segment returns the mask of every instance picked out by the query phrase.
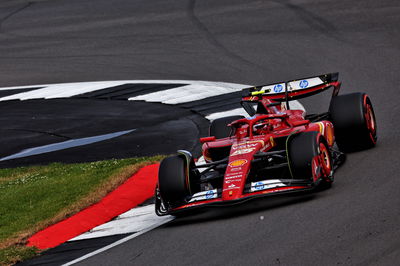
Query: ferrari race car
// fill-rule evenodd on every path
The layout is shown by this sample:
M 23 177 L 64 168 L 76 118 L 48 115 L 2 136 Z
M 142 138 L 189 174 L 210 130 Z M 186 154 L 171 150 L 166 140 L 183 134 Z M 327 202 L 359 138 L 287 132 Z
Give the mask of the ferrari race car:
M 234 203 L 258 197 L 310 190 L 323 186 L 329 186 L 333 181 L 334 172 L 345 159 L 345 153 L 374 147 L 377 140 L 377 132 L 375 116 L 370 98 L 364 93 L 354 93 L 338 95 L 341 84 L 338 80 L 338 73 L 329 74 L 243 89 L 242 105 L 250 117 L 238 116 L 225 117 L 212 121 L 209 130 L 209 137 L 201 138 L 202 152 L 205 162 L 197 165 L 190 152 L 179 150 L 177 155 L 165 158 L 160 164 L 158 182 L 155 193 L 156 201 L 155 207 L 157 215 L 175 214 L 198 207 Z M 292 110 L 289 102 L 322 92 L 333 87 L 328 112 L 306 115 L 303 109 Z

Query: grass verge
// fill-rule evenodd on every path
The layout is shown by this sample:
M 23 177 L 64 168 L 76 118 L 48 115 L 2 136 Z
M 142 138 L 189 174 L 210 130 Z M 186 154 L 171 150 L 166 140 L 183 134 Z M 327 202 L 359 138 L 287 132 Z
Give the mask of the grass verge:
M 54 163 L 46 166 L 36 166 L 5 169 L 0 169 L 0 265 L 8 265 L 34 256 L 40 252 L 36 249 L 24 246 L 27 239 L 35 233 L 55 223 L 64 219 L 97 202 L 110 192 L 120 185 L 142 167 L 160 161 L 162 156 L 135 158 L 115 160 L 117 159 L 89 163 L 69 164 Z

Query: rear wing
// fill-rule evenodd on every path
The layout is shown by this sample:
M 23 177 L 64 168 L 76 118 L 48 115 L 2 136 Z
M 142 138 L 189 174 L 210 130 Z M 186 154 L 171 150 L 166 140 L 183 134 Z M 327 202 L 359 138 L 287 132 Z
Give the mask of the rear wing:
M 328 89 L 334 87 L 333 95 L 331 96 L 336 96 L 338 94 L 340 87 L 340 82 L 338 82 L 338 77 L 339 73 L 332 73 L 311 77 L 288 81 L 252 87 L 243 89 L 242 94 L 242 101 L 255 101 L 260 100 L 263 98 L 280 102 L 286 101 L 286 102 L 310 96 L 319 93 Z

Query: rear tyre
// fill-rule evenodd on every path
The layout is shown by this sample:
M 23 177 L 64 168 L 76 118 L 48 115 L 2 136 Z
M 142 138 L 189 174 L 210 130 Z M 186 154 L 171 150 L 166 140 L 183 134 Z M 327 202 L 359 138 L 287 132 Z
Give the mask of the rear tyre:
M 332 183 L 332 158 L 328 147 L 329 147 L 324 137 L 317 132 L 305 132 L 295 136 L 288 140 L 288 158 L 290 170 L 293 178 L 297 179 L 314 180 L 314 177 L 321 177 L 323 182 Z
M 373 107 L 368 95 L 364 93 L 353 93 L 333 97 L 331 102 L 329 110 L 332 122 L 334 126 L 336 142 L 340 150 L 345 152 L 349 152 L 363 150 L 375 146 L 377 139 L 377 127 Z
M 158 181 L 159 191 L 163 201 L 169 205 L 173 205 L 176 203 L 183 202 L 190 193 L 189 175 L 187 166 L 184 158 L 180 156 L 176 155 L 177 156 L 166 157 L 161 163 L 159 169 Z
M 230 136 L 231 128 L 227 126 L 227 125 L 236 120 L 238 120 L 244 118 L 244 116 L 238 115 L 234 116 L 230 116 L 217 119 L 213 120 L 211 123 L 209 130 L 209 134 L 210 136 L 214 136 L 218 139 L 225 138 Z

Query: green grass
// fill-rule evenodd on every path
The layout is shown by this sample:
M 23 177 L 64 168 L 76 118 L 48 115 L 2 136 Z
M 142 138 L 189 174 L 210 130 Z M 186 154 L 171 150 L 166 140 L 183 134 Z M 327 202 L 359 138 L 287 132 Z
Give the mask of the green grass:
M 10 246 L 10 247 L 2 249 L 0 249 L 0 265 L 10 265 L 15 263 L 16 262 L 26 260 L 31 258 L 35 256 L 39 253 L 37 249 L 33 247 L 19 246 Z
M 0 264 L 7 264 L 13 262 L 12 258 L 26 258 L 36 254 L 35 249 L 22 246 L 27 237 L 51 224 L 63 219 L 99 200 L 129 177 L 142 165 L 161 160 L 161 156 L 152 157 L 135 158 L 116 160 L 109 160 L 89 163 L 71 164 L 56 163 L 45 166 L 37 166 L 6 169 L 0 169 Z

